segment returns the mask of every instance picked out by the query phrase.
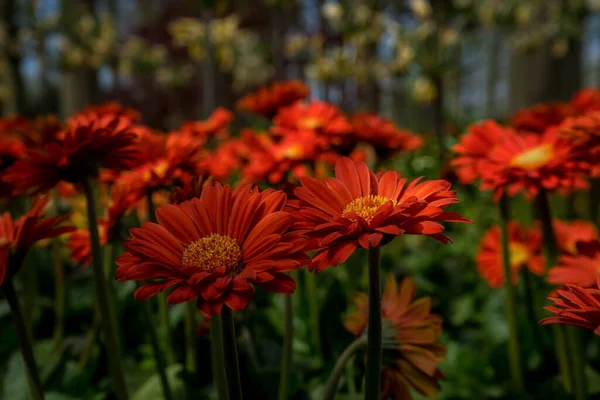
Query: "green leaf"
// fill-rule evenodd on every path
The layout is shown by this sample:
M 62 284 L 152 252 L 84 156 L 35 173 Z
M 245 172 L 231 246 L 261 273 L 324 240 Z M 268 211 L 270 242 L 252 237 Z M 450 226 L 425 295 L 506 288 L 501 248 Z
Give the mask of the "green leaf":
M 132 400 L 163 400 L 162 387 L 159 375 L 157 374 L 153 374 L 132 397 Z M 183 370 L 183 367 L 180 363 L 167 367 L 166 372 L 167 376 L 174 400 L 181 400 L 185 399 L 185 388 L 182 381 L 178 376 Z

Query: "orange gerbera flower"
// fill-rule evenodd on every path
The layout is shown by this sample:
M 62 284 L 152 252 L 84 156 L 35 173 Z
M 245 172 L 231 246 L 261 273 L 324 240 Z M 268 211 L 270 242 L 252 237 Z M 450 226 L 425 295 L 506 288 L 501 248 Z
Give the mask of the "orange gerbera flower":
M 558 128 L 560 136 L 568 140 L 574 144 L 579 152 L 579 156 L 592 166 L 592 174 L 596 176 L 600 175 L 600 109 L 581 116 L 567 119 Z
M 69 226 L 58 226 L 68 218 L 69 215 L 44 218 L 44 210 L 48 202 L 48 198 L 37 197 L 33 202 L 32 206 L 26 214 L 15 220 L 6 212 L 0 215 L 0 287 L 6 279 L 11 279 L 20 267 L 30 247 L 36 242 L 45 239 L 54 237 L 75 229 Z
M 409 131 L 400 128 L 390 121 L 376 114 L 366 113 L 357 113 L 352 116 L 351 120 L 354 130 L 354 135 L 358 141 L 367 143 L 373 147 L 378 155 L 379 159 L 384 160 L 401 151 L 412 150 L 419 148 L 422 144 L 422 138 Z
M 204 144 L 213 137 L 216 137 L 220 139 L 225 139 L 228 135 L 228 127 L 234 117 L 233 113 L 225 108 L 219 107 L 213 111 L 206 120 L 196 121 L 187 121 L 183 123 L 179 129 L 179 131 L 198 137 Z
M 232 191 L 230 187 L 214 182 L 204 188 L 200 197 L 175 205 L 161 205 L 156 212 L 158 223 L 144 222 L 141 227 L 130 230 L 132 237 L 125 244 L 126 252 L 117 259 L 117 280 L 155 281 L 144 285 L 135 292 L 136 299 L 142 300 L 173 287 L 173 291 L 167 296 L 167 303 L 174 304 L 198 299 L 197 306 L 207 318 L 220 313 L 223 303 L 233 310 L 244 309 L 252 296 L 255 285 L 276 293 L 294 293 L 296 283 L 286 272 L 300 268 L 308 263 L 308 258 L 303 251 L 303 244 L 297 232 L 287 232 L 293 217 L 283 210 L 286 200 L 286 195 L 282 191 L 268 190 L 261 192 L 253 185 L 244 185 Z
M 315 248 L 319 249 L 318 253 L 312 260 L 310 268 L 319 272 L 329 266 L 335 266 L 344 262 L 358 246 L 368 249 L 389 243 L 394 237 L 403 234 L 416 234 L 427 235 L 446 243 L 451 240 L 443 234 L 444 228 L 439 222 L 472 222 L 457 214 L 443 210 L 446 206 L 459 202 L 456 193 L 450 189 L 450 183 L 442 180 L 426 181 L 422 182 L 418 179 L 409 184 L 394 171 L 376 174 L 370 171 L 364 162 L 353 162 L 350 158 L 343 157 L 336 162 L 335 169 L 336 178 L 327 178 L 323 181 L 308 177 L 301 178 L 302 187 L 296 188 L 294 192 L 300 202 L 291 202 L 290 207 L 297 208 L 297 220 L 293 227 L 300 230 L 313 240 Z
M 512 119 L 512 126 L 519 130 L 526 131 L 539 134 L 544 133 L 547 129 L 558 125 L 567 118 L 576 114 L 576 110 L 570 103 L 548 103 L 546 104 L 541 104 L 519 111 Z
M 87 106 L 75 114 L 71 119 L 77 119 L 83 115 L 87 115 L 91 119 L 97 118 L 108 117 L 122 119 L 133 125 L 139 123 L 141 120 L 141 114 L 133 108 L 124 106 L 117 102 L 112 101 L 97 105 L 91 105 Z
M 550 129 L 541 135 L 531 134 L 522 134 L 506 131 L 503 139 L 497 143 L 488 156 L 481 164 L 481 169 L 483 180 L 481 189 L 494 191 L 496 201 L 504 193 L 513 196 L 522 191 L 529 198 L 535 197 L 541 188 L 551 191 L 569 191 L 580 188 L 588 188 L 588 183 L 585 179 L 589 168 L 586 163 L 578 161 L 572 146 L 568 141 L 559 137 L 556 129 Z
M 207 154 L 207 155 L 202 162 L 203 170 L 205 170 L 208 175 L 212 176 L 215 180 L 222 181 L 227 181 L 233 172 L 240 168 L 242 161 L 241 156 L 245 150 L 245 145 L 240 139 L 228 139 L 222 143 L 213 151 Z
M 491 120 L 488 120 L 481 123 L 470 125 L 466 134 L 462 136 L 459 143 L 455 145 L 452 150 L 459 155 L 450 163 L 456 169 L 456 173 L 461 183 L 466 184 L 471 184 L 481 178 L 482 167 L 488 154 L 498 141 L 502 139 L 507 132 L 513 132 L 511 128 L 504 127 Z
M 596 284 L 598 288 L 584 288 L 573 285 L 567 285 L 563 288 L 556 291 L 549 298 L 555 305 L 549 306 L 543 308 L 557 315 L 545 318 L 540 322 L 543 324 L 560 323 L 584 328 L 593 330 L 595 334 L 600 336 L 600 277 Z
M 573 95 L 570 102 L 579 114 L 583 114 L 594 111 L 600 111 L 600 90 L 593 88 L 584 88 L 578 92 Z
M 576 253 L 562 255 L 558 266 L 554 267 L 549 270 L 547 279 L 549 283 L 558 285 L 571 284 L 587 288 L 594 286 L 600 274 L 600 240 L 593 240 L 595 241 L 578 242 L 576 248 Z
M 541 246 L 542 236 L 538 227 L 530 228 L 521 226 L 516 222 L 512 221 L 508 223 L 509 245 L 509 259 L 511 270 L 511 280 L 513 284 L 517 284 L 519 269 L 526 268 L 531 272 L 537 275 L 543 274 L 544 270 L 544 261 L 541 252 Z M 486 280 L 491 287 L 501 287 L 504 283 L 504 275 L 503 266 L 501 232 L 499 226 L 492 226 L 485 234 L 480 244 L 479 252 L 476 257 L 477 269 L 481 277 Z
M 382 314 L 384 330 L 384 337 L 389 344 L 384 345 L 384 363 L 382 371 L 382 399 L 411 400 L 410 390 L 425 396 L 435 396 L 441 388 L 438 381 L 444 377 L 438 367 L 447 352 L 445 346 L 437 341 L 442 332 L 442 317 L 431 313 L 431 299 L 427 296 L 414 301 L 416 289 L 412 278 L 405 279 L 398 285 L 393 275 L 387 275 L 382 301 Z M 345 318 L 344 324 L 346 329 L 358 337 L 366 333 L 368 321 L 368 307 L 369 299 L 366 294 L 358 293 L 354 299 L 357 310 Z
M 290 81 L 276 82 L 267 87 L 261 87 L 254 93 L 249 94 L 242 98 L 237 103 L 237 108 L 241 110 L 247 111 L 264 116 L 271 119 L 281 108 L 292 104 L 307 97 L 309 93 L 309 88 L 303 82 L 295 80 Z
M 571 254 L 577 254 L 577 242 L 585 242 L 594 240 L 598 238 L 598 232 L 593 224 L 587 221 L 578 220 L 572 221 L 563 221 L 555 219 L 553 220 L 553 224 L 558 244 L 562 252 L 565 252 Z
M 64 140 L 60 143 L 51 143 L 46 145 L 43 151 L 29 150 L 24 158 L 16 163 L 6 171 L 4 181 L 15 186 L 16 190 L 34 193 L 40 193 L 51 189 L 61 181 L 80 183 L 85 178 L 97 176 L 100 167 L 118 170 L 129 168 L 135 164 L 138 153 L 134 144 L 136 136 L 129 132 L 131 126 L 128 120 L 108 115 L 101 117 L 94 117 L 84 114 L 71 120 L 64 132 Z

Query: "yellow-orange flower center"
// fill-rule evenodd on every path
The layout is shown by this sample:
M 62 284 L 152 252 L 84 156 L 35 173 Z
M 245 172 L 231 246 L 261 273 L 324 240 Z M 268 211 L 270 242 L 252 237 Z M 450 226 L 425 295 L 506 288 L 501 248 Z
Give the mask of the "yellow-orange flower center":
M 280 157 L 280 159 L 286 159 L 295 160 L 302 159 L 304 156 L 303 146 L 299 144 L 295 144 L 297 145 L 291 145 L 286 147 L 279 153 Z
M 395 206 L 396 202 L 387 198 L 383 196 L 375 195 L 370 195 L 368 196 L 364 196 L 356 199 L 347 205 L 343 211 L 342 215 L 346 217 L 349 213 L 353 213 L 368 221 L 372 221 L 371 220 L 381 206 L 391 201 Z
M 525 169 L 532 170 L 537 169 L 549 163 L 554 156 L 554 149 L 551 143 L 548 143 L 529 149 L 514 156 L 510 162 L 510 166 Z
M 239 273 L 243 267 L 241 248 L 235 239 L 228 236 L 217 234 L 211 234 L 191 243 L 185 250 L 182 257 L 181 265 L 187 267 L 199 267 L 209 272 L 221 267 L 226 267 L 227 272 L 230 276 Z
M 521 243 L 513 242 L 509 242 L 509 260 L 511 268 L 518 268 L 523 265 L 527 263 L 530 257 L 530 253 L 527 247 Z
M 323 121 L 319 118 L 315 117 L 308 117 L 300 120 L 298 124 L 299 128 L 310 129 L 315 129 L 319 128 L 323 125 Z

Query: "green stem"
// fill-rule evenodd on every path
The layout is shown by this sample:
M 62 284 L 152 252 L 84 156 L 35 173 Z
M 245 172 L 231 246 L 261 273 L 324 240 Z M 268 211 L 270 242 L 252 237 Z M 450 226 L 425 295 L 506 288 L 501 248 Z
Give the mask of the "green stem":
M 97 332 L 99 328 L 100 322 L 99 307 L 95 306 L 93 315 L 92 324 L 88 332 L 85 345 L 79 359 L 78 365 L 82 370 L 86 366 L 92 353 L 92 352 L 97 335 Z
M 348 392 L 350 396 L 356 396 L 357 392 L 357 390 L 355 380 L 354 363 L 350 361 L 350 362 L 347 363 L 346 367 L 346 371 L 348 386 Z
M 173 397 L 166 372 L 166 362 L 160 346 L 151 308 L 151 303 L 148 301 L 143 301 L 143 307 L 145 324 L 147 328 L 150 338 L 150 342 L 153 352 L 155 358 L 157 371 L 160 379 L 163 392 L 164 400 L 173 400 Z
M 196 372 L 196 332 L 195 334 L 196 326 L 196 317 L 197 309 L 194 302 L 186 302 L 184 312 L 184 326 L 185 330 L 186 352 L 186 368 L 189 374 L 192 375 Z
M 311 340 L 317 355 L 321 354 L 320 335 L 319 308 L 315 275 L 306 269 L 305 272 L 306 294 L 308 301 L 309 323 L 309 327 L 311 336 Z
M 565 333 L 566 327 L 558 324 L 554 324 L 552 326 L 555 342 L 555 351 L 557 356 L 561 378 L 566 392 L 571 394 L 573 387 L 572 383 L 573 379 L 569 366 L 569 358 L 567 346 L 566 331 Z
M 365 400 L 380 399 L 380 384 L 382 357 L 382 326 L 381 303 L 380 261 L 380 247 L 376 247 L 368 251 L 369 289 L 369 309 L 368 332 L 367 355 L 366 377 Z
M 288 399 L 288 384 L 292 361 L 293 345 L 293 303 L 292 294 L 286 294 L 284 297 L 284 331 L 282 351 L 281 369 L 278 400 L 284 400 Z
M 242 400 L 242 392 L 238 360 L 234 322 L 232 310 L 224 304 L 221 312 L 222 330 L 223 361 L 227 386 L 228 400 Z
M 225 370 L 223 364 L 223 355 L 222 332 L 222 324 L 220 316 L 215 316 L 210 320 L 211 343 L 211 355 L 213 371 L 213 375 L 215 380 L 215 386 L 217 390 L 219 400 L 227 400 L 227 387 L 225 375 Z
M 367 344 L 367 335 L 362 335 L 353 342 L 345 349 L 336 362 L 333 370 L 328 379 L 325 389 L 323 400 L 333 400 L 337 393 L 339 380 L 348 363 L 352 358 L 356 352 L 365 348 Z
M 43 400 L 44 396 L 43 389 L 35 359 L 31 339 L 25 321 L 13 284 L 12 279 L 8 278 L 4 283 L 3 288 L 10 307 L 20 346 L 24 363 L 27 373 L 31 395 L 34 400 Z
M 519 338 L 518 321 L 516 291 L 511 279 L 511 273 L 508 226 L 509 218 L 509 202 L 507 197 L 503 196 L 500 201 L 501 230 L 502 238 L 502 252 L 505 296 L 505 305 L 507 321 L 509 326 L 509 358 L 513 388 L 516 392 L 521 393 L 524 391 L 523 378 L 523 371 Z
M 122 360 L 119 345 L 116 326 L 111 310 L 110 299 L 103 266 L 102 255 L 98 230 L 95 197 L 93 187 L 90 179 L 86 178 L 83 182 L 85 195 L 87 203 L 87 213 L 92 251 L 92 263 L 96 295 L 100 313 L 101 322 L 104 332 L 104 339 L 107 350 L 107 356 L 114 386 L 116 398 L 119 400 L 127 400 L 128 396 Z
M 53 337 L 53 346 L 55 350 L 59 348 L 62 343 L 64 336 L 65 304 L 65 296 L 66 294 L 64 285 L 65 277 L 64 265 L 61 259 L 60 248 L 60 240 L 55 238 L 52 243 L 52 257 L 54 269 L 55 299 L 54 303 L 55 305 L 55 321 Z
M 579 330 L 575 327 L 565 327 L 567 335 L 573 370 L 574 382 L 574 392 L 576 400 L 583 400 L 587 399 L 587 383 L 585 373 L 585 365 L 586 361 L 583 353 L 582 344 L 580 340 Z

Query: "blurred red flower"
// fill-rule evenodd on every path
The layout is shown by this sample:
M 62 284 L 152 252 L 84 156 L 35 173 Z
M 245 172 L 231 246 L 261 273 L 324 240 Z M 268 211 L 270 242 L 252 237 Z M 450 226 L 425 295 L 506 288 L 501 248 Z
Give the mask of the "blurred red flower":
M 558 125 L 568 117 L 576 115 L 576 110 L 570 103 L 546 103 L 536 105 L 532 107 L 523 109 L 516 113 L 512 118 L 512 125 L 515 129 L 539 134 L 543 133 L 550 128 Z
M 18 271 L 26 254 L 31 246 L 36 242 L 45 239 L 54 237 L 75 229 L 70 226 L 58 226 L 63 222 L 70 217 L 67 215 L 44 218 L 44 211 L 49 198 L 37 197 L 26 214 L 14 220 L 8 212 L 3 213 L 0 217 L 0 287 L 6 279 L 11 279 L 14 274 Z
M 117 102 L 112 101 L 97 105 L 90 105 L 85 107 L 81 110 L 74 114 L 68 122 L 70 123 L 82 116 L 88 116 L 90 119 L 107 117 L 118 118 L 126 121 L 131 125 L 139 123 L 142 117 L 140 112 L 133 108 L 124 106 Z
M 228 127 L 234 117 L 233 113 L 225 108 L 219 107 L 212 112 L 206 120 L 196 121 L 187 121 L 183 123 L 179 129 L 180 132 L 186 133 L 198 137 L 204 144 L 213 137 L 220 139 L 224 139 L 228 137 Z
M 516 222 L 512 221 L 508 223 L 509 245 L 509 259 L 511 270 L 511 280 L 513 284 L 517 284 L 519 271 L 523 268 L 527 268 L 531 272 L 537 275 L 542 275 L 544 271 L 544 261 L 541 251 L 542 236 L 538 227 L 525 227 L 521 226 Z M 501 287 L 504 283 L 504 277 L 501 232 L 499 226 L 494 226 L 485 233 L 482 239 L 476 259 L 478 273 L 492 287 Z
M 300 178 L 302 186 L 295 189 L 294 193 L 300 201 L 289 201 L 290 208 L 296 210 L 294 227 L 307 235 L 313 243 L 313 247 L 318 250 L 310 265 L 311 270 L 315 268 L 319 272 L 330 266 L 335 266 L 346 261 L 358 246 L 368 249 L 386 244 L 398 235 L 405 234 L 414 234 L 427 235 L 446 243 L 451 240 L 443 234 L 444 228 L 439 222 L 472 222 L 455 213 L 443 211 L 445 207 L 458 201 L 456 193 L 450 189 L 450 183 L 442 180 L 422 181 L 418 179 L 407 185 L 406 180 L 393 171 L 374 175 L 364 162 L 353 162 L 350 158 L 343 157 L 338 160 L 335 166 L 335 178 L 327 178 L 322 181 L 311 177 Z
M 578 151 L 579 157 L 589 163 L 592 168 L 592 176 L 600 176 L 600 111 L 595 111 L 578 117 L 570 118 L 564 121 L 558 128 L 560 136 L 573 143 Z
M 563 221 L 554 219 L 553 224 L 558 244 L 562 252 L 565 252 L 571 254 L 577 254 L 577 242 L 585 242 L 594 240 L 598 238 L 598 232 L 593 224 L 587 221 L 580 220 L 568 221 Z
M 549 283 L 558 285 L 571 284 L 586 288 L 593 287 L 600 276 L 600 240 L 594 240 L 585 242 L 581 241 L 576 244 L 576 253 L 572 254 L 565 254 L 560 257 L 559 265 L 549 269 L 547 280 Z
M 249 94 L 238 100 L 237 105 L 238 109 L 271 118 L 282 108 L 307 97 L 309 93 L 309 88 L 303 82 L 295 80 L 276 82 L 269 86 L 260 88 L 254 93 Z
M 571 105 L 576 109 L 579 114 L 583 114 L 594 111 L 600 111 L 600 90 L 593 88 L 584 88 L 579 91 L 573 95 L 570 101 Z
M 544 325 L 554 323 L 565 324 L 593 330 L 596 335 L 600 335 L 600 277 L 596 284 L 598 288 L 584 288 L 573 285 L 567 285 L 563 288 L 557 290 L 547 298 L 555 304 L 543 308 L 557 315 L 545 318 L 540 322 Z
M 443 360 L 446 353 L 446 347 L 437 341 L 442 332 L 442 317 L 431 313 L 431 299 L 427 296 L 414 301 L 416 290 L 413 278 L 405 278 L 399 286 L 392 275 L 387 275 L 382 301 L 383 335 L 388 344 L 384 345 L 384 361 L 382 373 L 382 399 L 411 400 L 410 390 L 429 397 L 434 397 L 440 390 L 439 380 L 445 378 L 438 367 Z M 343 323 L 346 329 L 358 337 L 366 333 L 368 321 L 368 295 L 359 292 L 354 298 L 356 311 L 346 316 Z
M 300 268 L 309 261 L 303 250 L 304 245 L 297 232 L 287 232 L 293 217 L 283 210 L 287 198 L 283 192 L 273 190 L 259 191 L 256 186 L 245 185 L 233 190 L 214 181 L 202 190 L 201 197 L 176 205 L 161 205 L 156 212 L 158 223 L 144 222 L 141 228 L 131 229 L 132 238 L 125 243 L 126 252 L 117 259 L 118 270 L 116 274 L 117 280 L 153 280 L 137 290 L 135 295 L 138 300 L 144 300 L 155 294 L 174 287 L 166 301 L 171 304 L 198 299 L 198 308 L 207 318 L 219 314 L 224 304 L 236 311 L 245 308 L 254 292 L 253 284 L 276 293 L 292 293 L 295 289 L 295 281 L 285 273 Z

